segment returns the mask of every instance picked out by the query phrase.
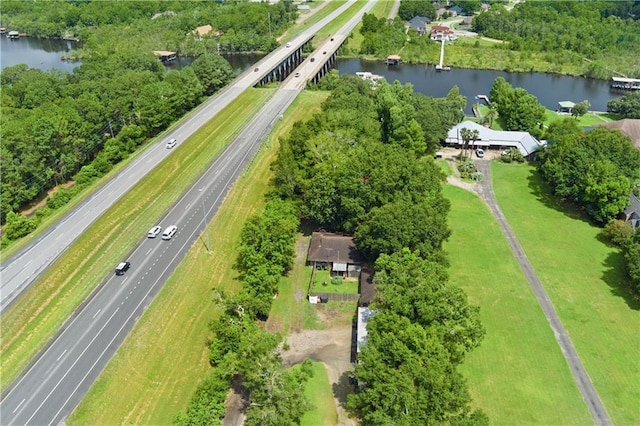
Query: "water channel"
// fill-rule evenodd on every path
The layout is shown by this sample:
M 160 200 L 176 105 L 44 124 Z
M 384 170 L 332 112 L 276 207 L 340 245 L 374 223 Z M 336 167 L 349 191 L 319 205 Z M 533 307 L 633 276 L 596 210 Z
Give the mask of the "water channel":
M 338 59 L 337 68 L 341 74 L 354 74 L 359 71 L 367 71 L 384 77 L 390 82 L 397 80 L 403 83 L 411 83 L 415 91 L 432 97 L 444 97 L 455 84 L 459 87 L 460 91 L 468 100 L 467 114 L 471 112 L 471 106 L 478 94 L 488 94 L 496 77 L 502 76 L 515 87 L 521 87 L 536 96 L 541 104 L 550 109 L 555 110 L 559 101 L 568 101 L 579 102 L 586 99 L 590 102 L 592 111 L 606 111 L 607 102 L 624 94 L 623 92 L 612 92 L 607 81 L 540 73 L 510 73 L 498 71 L 466 69 L 451 69 L 451 71 L 436 72 L 433 66 L 403 64 L 396 66 L 387 66 L 383 61 L 367 61 L 359 59 Z M 62 55 L 76 47 L 78 43 L 70 41 L 23 38 L 13 41 L 0 36 L 0 68 L 25 63 L 30 67 L 44 70 L 55 68 L 71 73 L 79 63 L 66 62 L 61 59 Z M 233 55 L 226 57 L 236 72 L 241 72 L 251 67 L 261 57 L 256 55 L 249 56 Z M 168 64 L 166 69 L 179 69 L 191 63 L 191 58 L 178 58 L 175 62 Z

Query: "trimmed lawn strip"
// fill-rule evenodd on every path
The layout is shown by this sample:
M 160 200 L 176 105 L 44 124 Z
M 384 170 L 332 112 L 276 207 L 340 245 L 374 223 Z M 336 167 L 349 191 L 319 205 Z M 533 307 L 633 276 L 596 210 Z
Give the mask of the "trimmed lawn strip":
M 207 343 L 210 337 L 209 322 L 218 317 L 221 306 L 216 302 L 221 294 L 230 294 L 238 291 L 237 271 L 233 268 L 237 255 L 239 235 L 246 220 L 264 207 L 264 197 L 271 174 L 270 167 L 278 148 L 277 137 L 308 112 L 327 97 L 325 92 L 303 92 L 284 116 L 269 143 L 264 143 L 259 154 L 228 195 L 222 207 L 208 226 L 212 241 L 212 254 L 207 254 L 203 244 L 195 243 L 182 263 L 141 318 L 87 395 L 69 419 L 68 424 L 171 424 L 178 413 L 185 410 L 196 387 L 209 369 Z
M 492 167 L 493 182 L 500 206 L 517 236 L 546 290 L 571 338 L 582 361 L 614 424 L 640 424 L 640 411 L 637 406 L 640 399 L 640 370 L 639 353 L 640 307 L 637 302 L 633 302 L 624 286 L 623 258 L 617 250 L 607 246 L 597 239 L 601 229 L 591 224 L 577 211 L 559 203 L 553 198 L 533 167 L 494 163 Z
M 0 330 L 2 337 L 0 367 L 2 374 L 0 388 L 5 389 L 54 335 L 71 314 L 105 278 L 108 286 L 112 268 L 132 250 L 146 233 L 205 168 L 232 139 L 242 126 L 264 103 L 273 94 L 272 90 L 249 89 L 236 101 L 179 147 L 139 184 L 95 222 L 17 302 L 3 315 Z
M 301 426 L 319 426 L 323 425 L 330 426 L 338 424 L 338 416 L 328 376 L 323 363 L 317 362 L 312 362 L 313 370 L 313 375 L 308 381 L 305 388 L 305 394 L 313 404 L 314 408 L 303 416 L 301 420 Z M 299 368 L 297 365 L 291 368 Z
M 591 424 L 591 418 L 541 309 L 497 224 L 484 203 L 475 195 L 457 187 L 444 185 L 444 194 L 451 201 L 450 226 L 453 232 L 445 246 L 450 258 L 450 282 L 463 288 L 468 295 L 471 304 L 480 306 L 481 320 L 486 329 L 485 340 L 468 357 L 461 370 L 467 379 L 474 404 L 488 415 L 492 424 Z
M 309 304 L 307 300 L 307 290 L 309 281 L 311 277 L 311 269 L 305 266 L 306 260 L 306 249 L 310 241 L 310 236 L 304 236 L 300 233 L 296 240 L 296 244 L 298 255 L 292 269 L 287 276 L 281 277 L 278 289 L 278 296 L 273 302 L 267 323 L 267 329 L 271 332 L 281 333 L 285 336 L 292 332 L 300 332 L 303 328 L 303 306 Z

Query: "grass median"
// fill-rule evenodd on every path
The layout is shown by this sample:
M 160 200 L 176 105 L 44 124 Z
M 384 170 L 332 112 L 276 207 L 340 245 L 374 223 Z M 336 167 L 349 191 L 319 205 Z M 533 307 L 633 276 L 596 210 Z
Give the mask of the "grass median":
M 72 245 L 14 305 L 3 314 L 0 329 L 2 337 L 0 367 L 2 373 L 0 385 L 3 390 L 9 385 L 54 335 L 64 322 L 81 303 L 127 254 L 185 190 L 232 139 L 274 91 L 250 89 L 179 147 L 139 184 L 103 215 Z
M 468 295 L 471 304 L 480 306 L 481 320 L 486 329 L 486 336 L 480 347 L 470 354 L 461 369 L 467 379 L 474 404 L 488 415 L 492 424 L 512 425 L 517 424 L 589 424 L 591 420 L 589 413 L 573 380 L 571 374 L 540 307 L 496 222 L 486 206 L 476 195 L 459 188 L 445 185 L 444 193 L 452 205 L 449 222 L 453 232 L 445 246 L 450 258 L 450 282 L 463 288 Z
M 637 406 L 640 399 L 640 363 L 637 358 L 640 353 L 640 305 L 632 300 L 625 286 L 624 263 L 619 252 L 603 243 L 598 236 L 602 229 L 591 224 L 581 212 L 557 201 L 532 167 L 493 163 L 492 172 L 494 185 L 499 204 L 517 236 L 549 296 L 614 424 L 625 425 L 640 424 L 640 411 Z
M 207 342 L 210 337 L 208 323 L 217 317 L 220 306 L 215 303 L 219 294 L 236 292 L 240 285 L 233 267 L 237 256 L 239 235 L 246 220 L 262 209 L 270 175 L 270 166 L 278 148 L 277 137 L 288 132 L 293 123 L 313 111 L 327 95 L 321 92 L 303 92 L 286 114 L 272 135 L 270 143 L 264 145 L 257 156 L 229 193 L 223 205 L 207 228 L 212 240 L 212 251 L 209 255 L 201 244 L 194 245 L 174 274 L 167 282 L 83 400 L 68 420 L 67 424 L 171 424 L 177 413 L 185 410 L 196 387 L 209 368 Z

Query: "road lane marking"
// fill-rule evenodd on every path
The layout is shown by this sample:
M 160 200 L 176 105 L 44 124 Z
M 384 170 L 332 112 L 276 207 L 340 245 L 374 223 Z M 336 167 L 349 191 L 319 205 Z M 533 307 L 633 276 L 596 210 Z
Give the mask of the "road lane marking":
M 65 349 L 61 355 L 55 360 L 58 361 L 64 356 L 67 351 L 67 349 Z
M 93 318 L 94 320 L 101 311 L 101 307 L 94 315 L 92 318 L 92 320 Z
M 66 377 L 74 368 L 80 359 L 93 343 L 115 315 L 119 311 L 119 307 L 118 307 L 94 336 L 89 343 L 76 359 L 73 363 L 67 370 L 63 376 L 56 384 L 53 388 L 47 395 L 29 418 L 24 424 L 29 424 L 33 418 L 59 386 Z
M 153 249 L 154 248 L 150 248 L 145 254 L 145 256 L 148 256 L 151 252 Z
M 15 413 L 22 405 L 26 400 L 26 399 L 27 398 L 23 399 L 20 403 L 16 408 L 16 409 L 13 410 L 13 414 L 15 414 Z

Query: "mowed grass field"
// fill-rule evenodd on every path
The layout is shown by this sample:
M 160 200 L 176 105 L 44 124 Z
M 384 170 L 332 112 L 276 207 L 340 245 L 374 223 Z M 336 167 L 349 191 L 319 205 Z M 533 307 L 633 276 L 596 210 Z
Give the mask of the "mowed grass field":
M 619 252 L 600 241 L 598 237 L 601 229 L 591 224 L 578 212 L 552 198 L 533 167 L 509 165 L 495 162 L 492 167 L 493 182 L 499 204 L 517 236 L 556 309 L 575 346 L 582 361 L 614 424 L 619 425 L 640 425 L 640 305 L 632 301 L 624 285 L 625 280 L 623 259 Z
M 332 426 L 338 424 L 338 417 L 332 391 L 327 372 L 323 364 L 319 362 L 313 362 L 313 375 L 308 381 L 305 388 L 305 394 L 313 404 L 314 408 L 303 416 L 301 420 L 301 426 Z
M 237 257 L 238 241 L 241 229 L 247 219 L 261 210 L 264 204 L 264 196 L 271 173 L 269 167 L 277 152 L 278 136 L 288 133 L 293 123 L 316 109 L 328 93 L 304 91 L 279 123 L 269 142 L 264 144 L 259 154 L 229 194 L 222 207 L 208 227 L 212 249 L 208 255 L 203 245 L 196 243 L 179 267 L 141 318 L 87 395 L 68 420 L 67 424 L 171 424 L 178 413 L 185 410 L 196 387 L 209 368 L 207 341 L 211 337 L 207 324 L 218 316 L 220 307 L 216 302 L 222 293 L 229 294 L 238 290 L 240 284 L 233 266 Z
M 219 153 L 274 91 L 251 89 L 246 92 L 188 140 L 181 143 L 169 157 L 95 222 L 56 262 L 2 317 L 0 325 L 0 354 L 1 388 L 5 389 L 44 346 L 72 313 L 101 282 L 112 273 L 113 267 L 125 257 L 137 243 L 203 170 Z
M 485 340 L 468 357 L 461 369 L 467 379 L 474 406 L 480 408 L 489 416 L 491 424 L 514 425 L 531 424 L 546 425 L 591 424 L 591 417 L 584 403 L 542 311 L 495 220 L 486 206 L 476 195 L 457 187 L 444 185 L 444 195 L 452 202 L 449 223 L 453 233 L 445 246 L 451 265 L 449 272 L 451 283 L 463 288 L 468 295 L 470 303 L 480 307 L 481 318 L 486 331 Z

